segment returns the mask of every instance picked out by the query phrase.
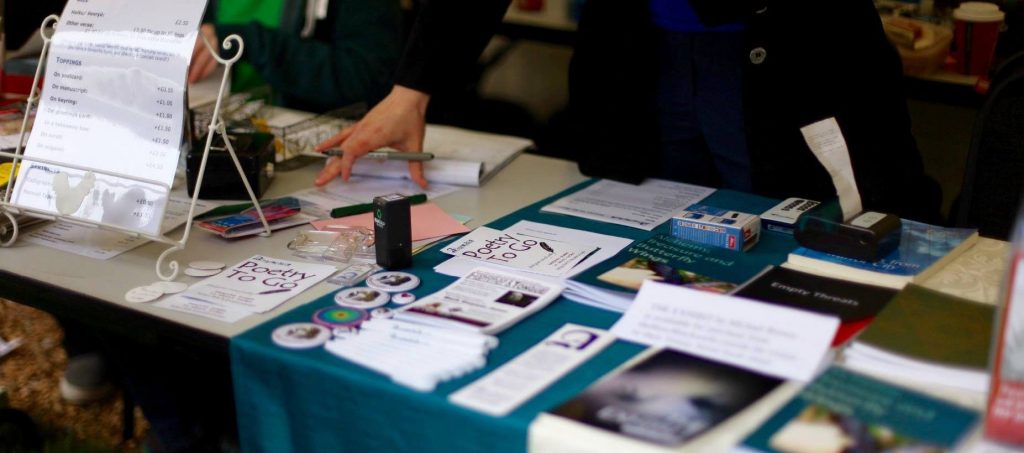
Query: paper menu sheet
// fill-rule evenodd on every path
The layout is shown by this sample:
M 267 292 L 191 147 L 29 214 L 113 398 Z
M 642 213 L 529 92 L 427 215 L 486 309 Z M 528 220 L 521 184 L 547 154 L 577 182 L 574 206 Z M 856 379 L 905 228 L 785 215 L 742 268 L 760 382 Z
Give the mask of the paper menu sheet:
M 77 0 L 68 2 L 52 40 L 35 124 L 25 151 L 26 158 L 43 158 L 97 170 L 95 181 L 78 170 L 27 161 L 19 174 L 13 197 L 15 204 L 102 222 L 156 235 L 178 163 L 183 122 L 185 77 L 206 0 Z M 132 175 L 154 183 L 142 183 L 98 173 L 103 171 Z M 67 187 L 55 192 L 54 184 Z
M 839 318 L 651 281 L 647 281 L 642 286 L 631 306 L 611 330 L 621 339 L 652 346 L 662 346 L 780 378 L 810 381 L 820 368 L 839 323 Z
M 53 222 L 22 234 L 23 239 L 30 243 L 41 245 L 87 257 L 103 260 L 110 259 L 144 244 L 150 241 L 144 238 L 111 231 L 81 226 L 65 222 Z M 187 219 L 191 199 L 171 198 L 164 213 L 163 234 L 169 233 L 184 224 Z M 209 201 L 197 200 L 196 213 L 201 213 L 213 208 L 215 204 Z
M 542 211 L 565 214 L 594 220 L 637 228 L 649 231 L 672 218 L 676 214 L 714 192 L 715 189 L 675 182 L 655 179 L 648 179 L 639 185 L 635 185 L 607 180 L 600 181 L 542 208 Z
M 844 220 L 849 220 L 863 210 L 862 203 L 854 175 L 848 147 L 837 122 L 835 118 L 831 117 L 801 128 L 801 132 L 810 149 L 825 168 L 832 179 L 843 212 Z

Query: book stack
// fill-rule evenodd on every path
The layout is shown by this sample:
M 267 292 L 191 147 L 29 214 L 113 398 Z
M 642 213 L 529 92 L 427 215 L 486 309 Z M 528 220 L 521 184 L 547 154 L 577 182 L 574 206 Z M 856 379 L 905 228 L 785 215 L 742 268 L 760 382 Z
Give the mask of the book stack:
M 988 390 L 989 376 L 987 368 L 991 342 L 994 307 L 955 297 L 912 284 L 899 293 L 844 353 L 845 363 L 849 368 L 873 374 L 888 376 L 904 381 L 966 390 L 974 392 L 984 392 Z

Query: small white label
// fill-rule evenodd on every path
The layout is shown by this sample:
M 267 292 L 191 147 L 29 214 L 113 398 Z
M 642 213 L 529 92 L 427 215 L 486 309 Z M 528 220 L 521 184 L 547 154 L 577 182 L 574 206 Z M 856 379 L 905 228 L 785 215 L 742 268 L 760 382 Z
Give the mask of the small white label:
M 870 228 L 885 217 L 886 214 L 875 212 L 870 211 L 862 214 L 858 216 L 850 222 L 849 221 L 850 225 L 856 226 L 864 228 Z

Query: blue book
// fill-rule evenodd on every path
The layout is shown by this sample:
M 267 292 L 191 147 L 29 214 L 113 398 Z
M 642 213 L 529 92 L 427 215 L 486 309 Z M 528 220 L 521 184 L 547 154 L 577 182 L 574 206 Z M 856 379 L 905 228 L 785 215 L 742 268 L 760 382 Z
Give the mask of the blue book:
M 978 421 L 978 414 L 973 411 L 833 366 L 811 383 L 749 436 L 735 450 L 741 452 L 791 453 L 828 451 L 861 452 L 903 451 L 910 452 L 941 452 L 955 450 L 966 434 Z
M 976 230 L 968 229 L 939 227 L 904 219 L 902 223 L 901 240 L 899 247 L 887 257 L 875 262 L 867 262 L 829 254 L 801 247 L 789 254 L 786 266 L 809 273 L 863 283 L 902 289 L 908 283 L 922 281 L 974 244 L 978 237 Z

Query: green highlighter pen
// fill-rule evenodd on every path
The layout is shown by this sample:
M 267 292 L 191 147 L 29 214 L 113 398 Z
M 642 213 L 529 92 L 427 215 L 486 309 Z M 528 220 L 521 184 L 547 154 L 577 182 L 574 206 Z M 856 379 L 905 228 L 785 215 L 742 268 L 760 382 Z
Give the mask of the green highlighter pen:
M 345 217 L 353 215 L 365 213 L 373 211 L 374 207 L 373 203 L 366 203 L 336 208 L 332 209 L 330 213 L 331 218 L 336 218 Z M 418 194 L 407 197 L 409 201 L 410 205 L 414 205 L 421 204 L 427 201 L 427 194 Z

